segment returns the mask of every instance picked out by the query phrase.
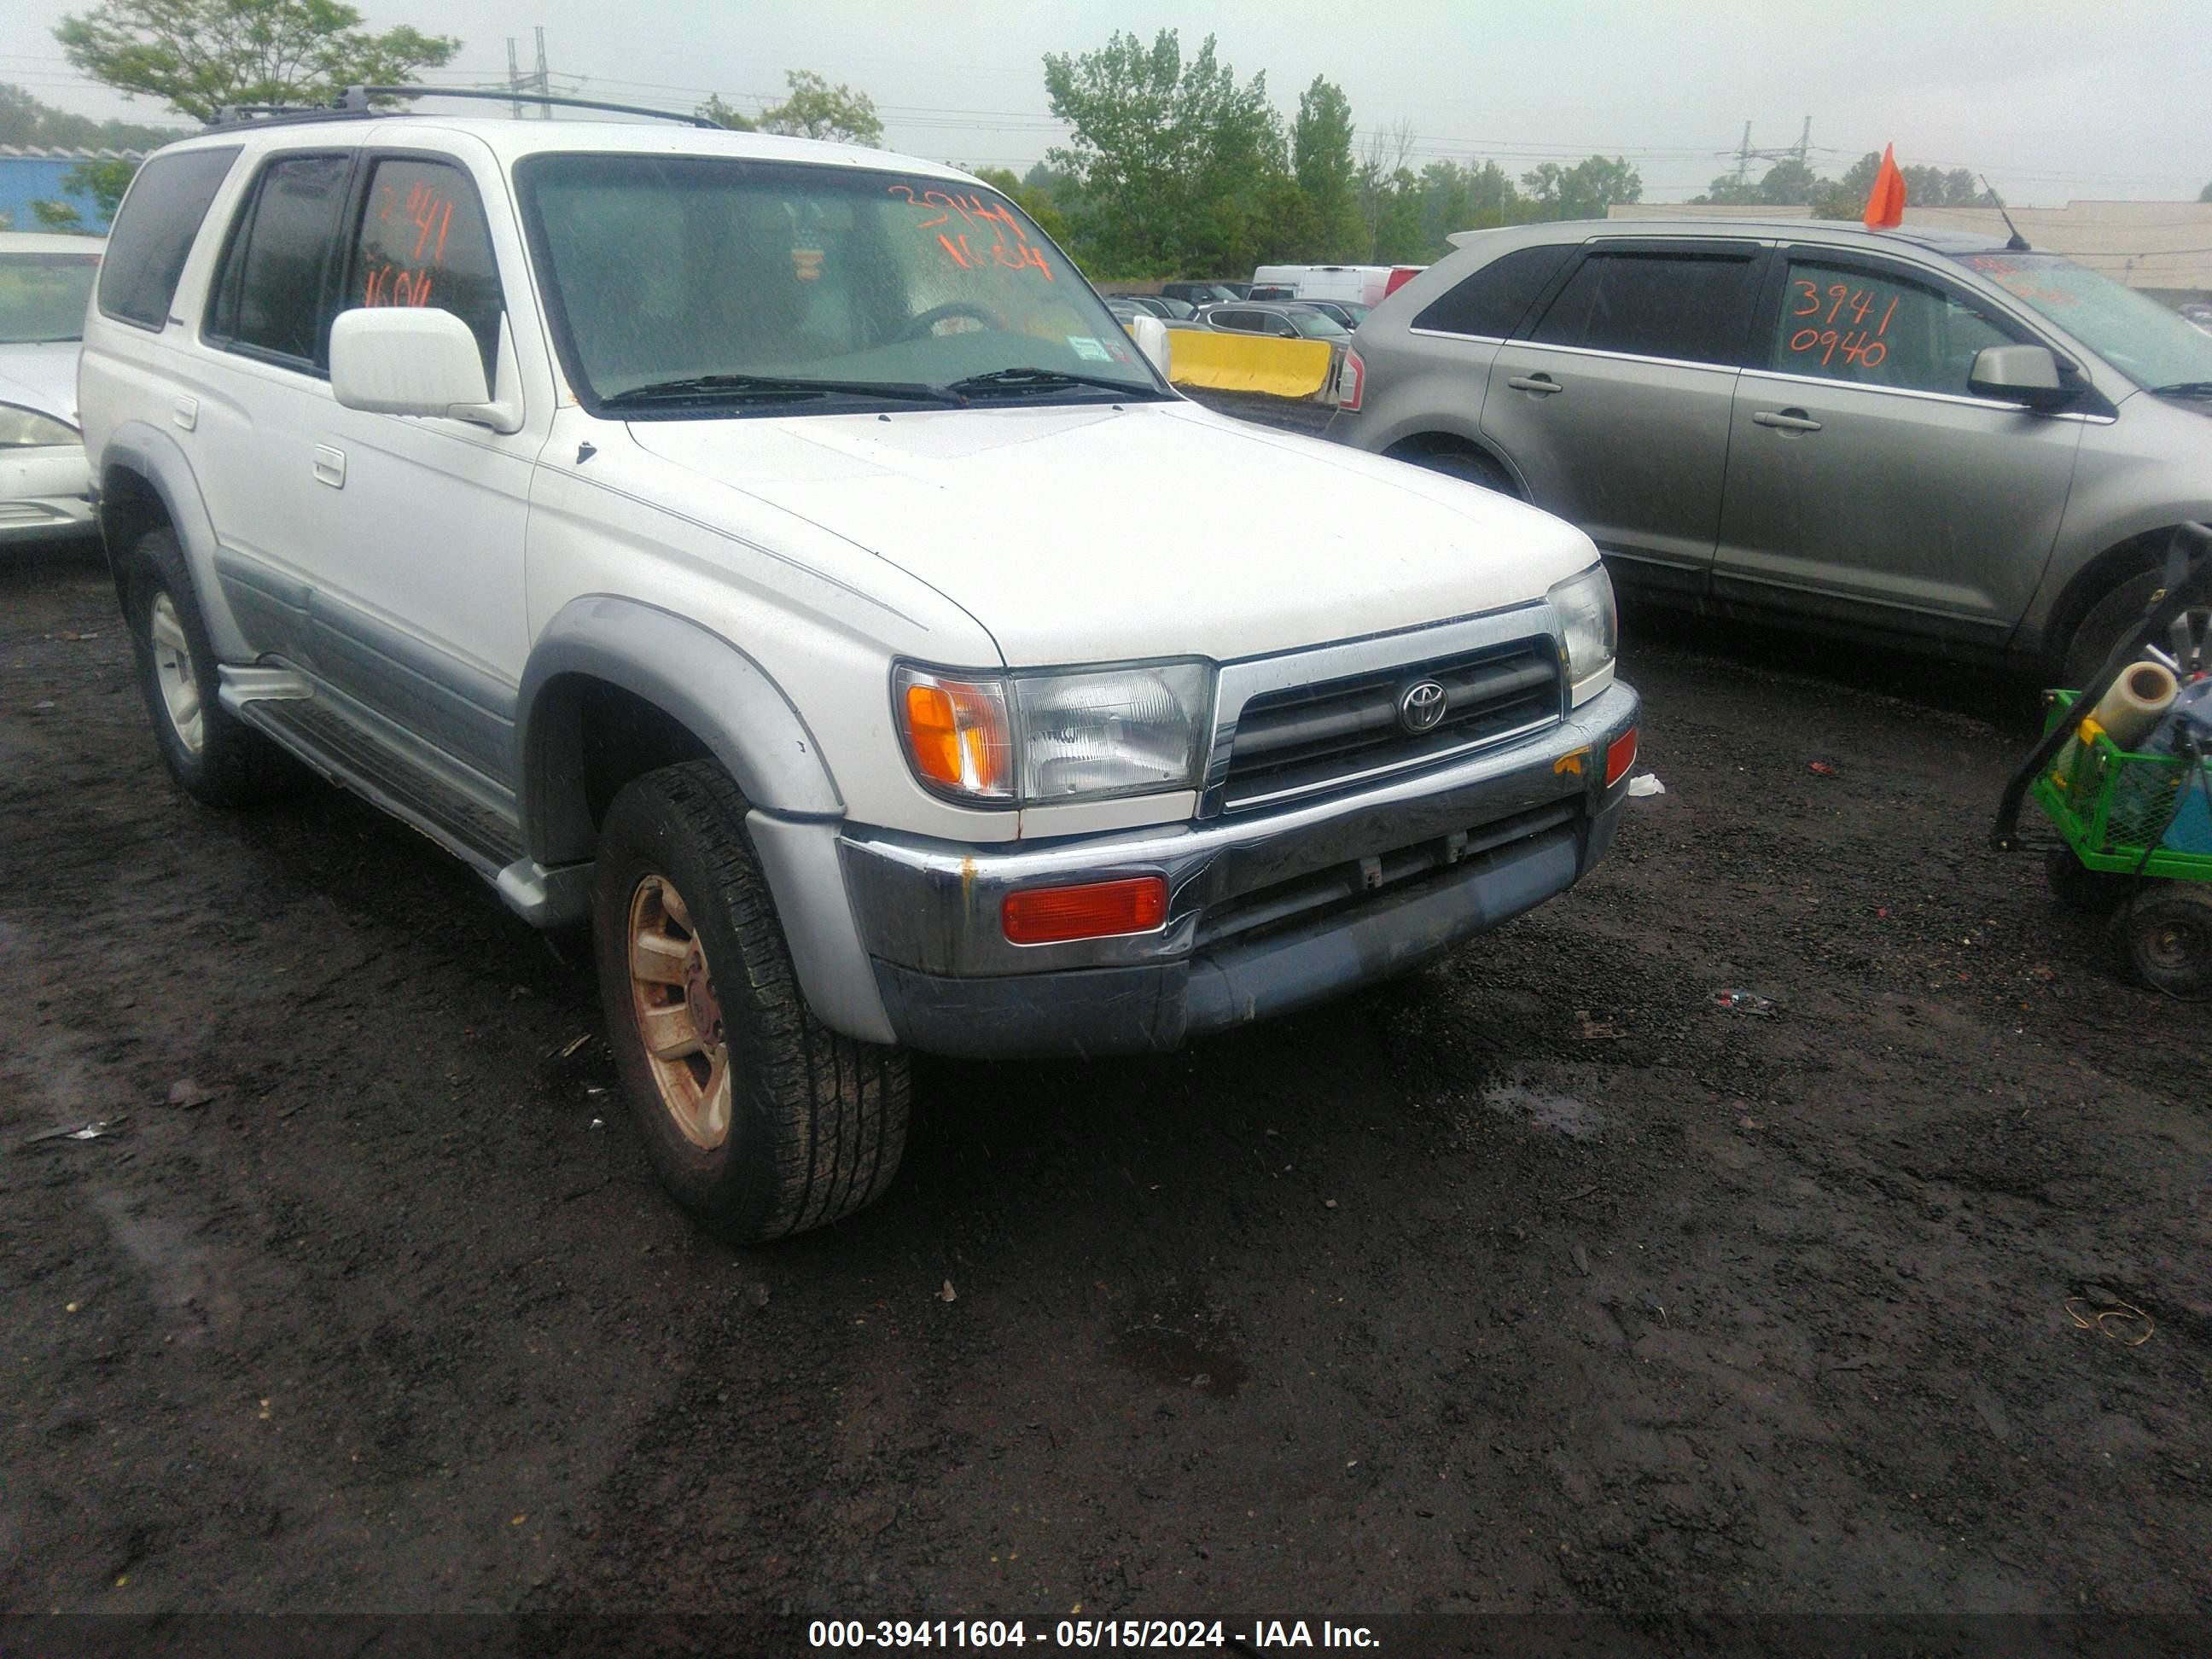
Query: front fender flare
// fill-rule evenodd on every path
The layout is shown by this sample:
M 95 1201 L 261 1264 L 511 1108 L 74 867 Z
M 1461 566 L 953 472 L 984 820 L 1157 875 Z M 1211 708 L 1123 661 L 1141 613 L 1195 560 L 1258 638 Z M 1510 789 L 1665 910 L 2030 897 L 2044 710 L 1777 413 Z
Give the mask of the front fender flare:
M 216 569 L 216 534 L 190 461 L 181 446 L 169 434 L 143 421 L 121 422 L 109 435 L 100 453 L 98 477 L 102 489 L 101 524 L 111 566 L 119 572 L 127 548 L 117 546 L 106 533 L 109 520 L 106 504 L 112 491 L 107 481 L 115 471 L 127 471 L 143 480 L 160 500 L 175 534 L 194 587 L 194 597 L 219 659 L 229 662 L 251 661 L 252 653 L 228 606 Z
M 654 705 L 690 729 L 722 764 L 752 806 L 794 820 L 832 820 L 842 817 L 845 807 L 806 722 L 758 663 L 727 639 L 677 613 L 635 600 L 598 593 L 570 600 L 542 631 L 526 666 L 518 697 L 516 765 L 525 846 L 541 863 L 550 866 L 589 859 L 596 836 L 583 787 L 578 692 L 586 679 L 610 683 Z

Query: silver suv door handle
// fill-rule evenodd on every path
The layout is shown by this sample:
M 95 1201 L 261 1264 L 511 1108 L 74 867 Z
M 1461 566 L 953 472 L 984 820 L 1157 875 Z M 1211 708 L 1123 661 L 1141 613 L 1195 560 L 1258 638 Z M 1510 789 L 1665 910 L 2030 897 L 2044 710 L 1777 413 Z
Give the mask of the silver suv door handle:
M 1808 418 L 1802 409 L 1790 409 L 1779 411 L 1758 410 L 1753 416 L 1754 423 L 1789 432 L 1811 433 L 1822 429 L 1821 422 Z
M 1547 396 L 1564 391 L 1564 386 L 1555 381 L 1547 374 L 1540 373 L 1532 376 L 1516 376 L 1510 378 L 1506 384 L 1511 388 Z
M 333 488 L 343 488 L 345 478 L 345 458 L 343 453 L 331 447 L 318 445 L 314 449 L 313 461 L 313 475 L 319 482 Z

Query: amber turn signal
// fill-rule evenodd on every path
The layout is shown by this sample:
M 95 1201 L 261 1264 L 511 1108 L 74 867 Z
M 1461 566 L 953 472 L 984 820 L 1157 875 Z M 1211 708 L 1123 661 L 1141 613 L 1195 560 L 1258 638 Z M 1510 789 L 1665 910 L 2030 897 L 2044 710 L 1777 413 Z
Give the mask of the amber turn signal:
M 1003 692 L 997 685 L 915 676 L 909 676 L 900 701 L 908 746 L 917 770 L 927 781 L 968 799 L 1007 799 L 1012 794 L 1012 749 Z
M 1165 878 L 1156 875 L 1086 884 L 1024 890 L 1007 895 L 1002 904 L 1002 927 L 1007 940 L 1017 945 L 1035 945 L 1152 932 L 1164 924 L 1168 904 Z

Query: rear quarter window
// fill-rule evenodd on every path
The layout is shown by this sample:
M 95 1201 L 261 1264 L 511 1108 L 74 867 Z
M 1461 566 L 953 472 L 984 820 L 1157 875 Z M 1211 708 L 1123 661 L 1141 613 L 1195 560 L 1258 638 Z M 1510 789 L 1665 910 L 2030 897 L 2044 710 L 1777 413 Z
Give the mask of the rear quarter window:
M 155 155 L 139 169 L 108 237 L 96 295 L 102 314 L 155 331 L 164 328 L 182 271 L 208 208 L 240 152 L 234 146 Z
M 1598 250 L 1586 258 L 1548 307 L 1530 337 L 1540 343 L 1687 362 L 1733 365 L 1741 362 L 1754 297 L 1753 254 Z
M 1510 252 L 1476 270 L 1416 316 L 1412 327 L 1438 332 L 1504 338 L 1511 334 L 1534 301 L 1575 250 L 1572 243 L 1536 246 Z

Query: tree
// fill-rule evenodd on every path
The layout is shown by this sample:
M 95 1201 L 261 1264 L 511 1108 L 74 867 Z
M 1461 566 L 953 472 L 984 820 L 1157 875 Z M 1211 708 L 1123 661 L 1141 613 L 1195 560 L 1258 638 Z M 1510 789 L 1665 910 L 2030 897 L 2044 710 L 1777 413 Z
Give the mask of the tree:
M 1047 189 L 1016 177 L 1010 170 L 1001 167 L 971 168 L 975 176 L 1014 201 L 1054 243 L 1065 243 L 1068 226 Z
M 1612 203 L 1637 203 L 1642 190 L 1640 173 L 1623 158 L 1608 159 L 1595 155 L 1570 168 L 1548 161 L 1522 175 L 1522 182 L 1540 207 L 1538 216 L 1548 219 L 1603 218 Z
M 1959 167 L 1947 171 L 1930 166 L 1915 165 L 1900 167 L 1906 186 L 1907 207 L 1995 207 L 1996 197 L 1978 185 L 1972 170 Z M 1881 165 L 1881 153 L 1869 150 L 1849 168 L 1825 194 L 1814 198 L 1815 217 L 1855 219 L 1862 215 Z
M 2208 183 L 2200 192 L 2198 202 L 2203 203 L 2212 204 L 2212 183 Z
M 155 96 L 181 113 L 208 120 L 218 108 L 233 104 L 299 104 L 326 102 L 348 85 L 404 82 L 416 69 L 444 65 L 459 50 L 460 40 L 399 25 L 379 34 L 361 28 L 362 14 L 339 0 L 100 0 L 89 12 L 66 16 L 53 32 L 71 64 L 81 71 L 130 95 Z
M 93 159 L 80 162 L 64 175 L 62 184 L 66 191 L 89 196 L 97 205 L 101 217 L 111 221 L 140 164 L 126 158 Z
M 46 106 L 21 87 L 0 82 L 0 144 L 28 147 L 143 150 L 155 149 L 189 134 L 190 129 L 146 125 L 112 120 L 99 122 Z
M 28 204 L 34 219 L 41 230 L 51 232 L 75 232 L 82 228 L 82 216 L 78 209 L 67 202 L 48 199 L 34 199 Z
M 710 95 L 705 102 L 696 106 L 695 113 L 726 129 L 750 132 L 757 130 L 756 123 L 725 100 L 718 94 Z
M 755 125 L 763 132 L 821 140 L 834 140 L 869 147 L 881 146 L 884 127 L 871 98 L 844 85 L 830 86 L 821 75 L 810 70 L 793 70 L 786 74 L 789 94 L 784 103 L 764 109 Z
M 1304 250 L 1312 259 L 1337 259 L 1354 250 L 1363 232 L 1350 102 L 1341 88 L 1317 76 L 1301 98 L 1291 138 L 1291 167 L 1302 201 Z
M 1042 62 L 1052 113 L 1073 125 L 1070 142 L 1048 152 L 1053 165 L 1075 175 L 1081 206 L 1070 220 L 1078 258 L 1091 272 L 1113 276 L 1191 271 L 1209 276 L 1248 269 L 1279 245 L 1275 216 L 1286 204 L 1287 149 L 1280 118 L 1267 100 L 1263 75 L 1240 85 L 1231 67 L 1218 63 L 1212 36 L 1186 63 L 1176 31 L 1164 28 L 1148 48 L 1136 35 L 1116 32 L 1103 48 L 1077 55 L 1047 53 Z

